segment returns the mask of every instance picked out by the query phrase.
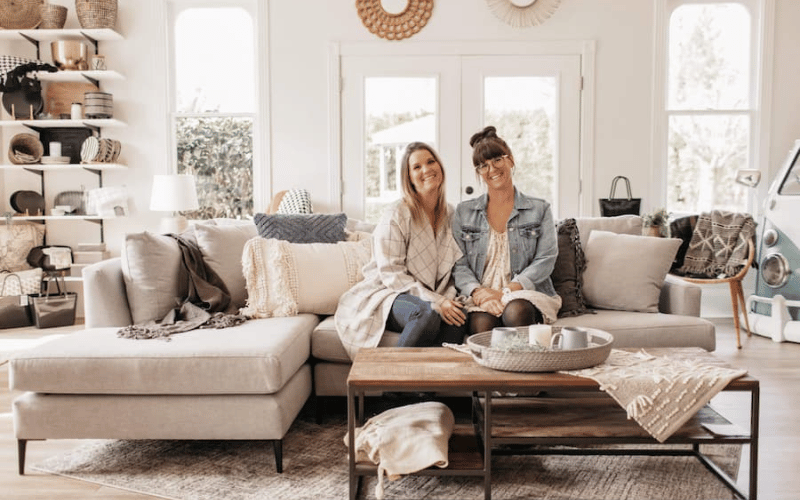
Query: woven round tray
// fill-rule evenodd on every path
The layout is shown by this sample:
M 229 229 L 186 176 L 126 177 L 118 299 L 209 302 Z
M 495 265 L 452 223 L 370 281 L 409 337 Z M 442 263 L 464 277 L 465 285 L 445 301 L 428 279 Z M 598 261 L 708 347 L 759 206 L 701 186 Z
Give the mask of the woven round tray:
M 574 370 L 592 367 L 602 363 L 609 356 L 613 343 L 613 336 L 609 333 L 602 330 L 591 328 L 586 328 L 589 334 L 590 346 L 583 349 L 568 350 L 550 349 L 540 351 L 532 350 L 511 350 L 499 349 L 490 347 L 492 331 L 472 335 L 466 340 L 476 362 L 489 368 L 505 371 L 520 372 L 551 372 L 563 370 Z

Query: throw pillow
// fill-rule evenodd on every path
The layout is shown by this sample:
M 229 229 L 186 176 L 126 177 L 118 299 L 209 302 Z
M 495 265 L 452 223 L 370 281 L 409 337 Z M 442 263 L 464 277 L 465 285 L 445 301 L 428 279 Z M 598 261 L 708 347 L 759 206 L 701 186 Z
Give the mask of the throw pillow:
M 588 312 L 582 291 L 582 276 L 586 266 L 584 253 L 581 244 L 576 222 L 574 218 L 569 218 L 557 223 L 558 255 L 551 278 L 555 289 L 562 300 L 562 304 L 558 313 L 559 317 L 577 316 Z
M 580 237 L 585 249 L 585 246 L 593 230 L 609 231 L 614 233 L 621 234 L 642 235 L 643 219 L 641 216 L 633 215 L 622 215 L 611 217 L 582 217 L 576 219 Z
M 336 214 L 266 214 L 260 213 L 255 215 L 254 220 L 260 236 L 264 238 L 272 238 L 288 241 L 292 243 L 334 243 L 346 240 L 345 229 L 348 217 L 344 213 Z
M 26 270 L 31 268 L 27 261 L 27 257 L 30 251 L 35 247 L 43 245 L 43 241 L 45 229 L 43 224 L 21 223 L 8 224 L 0 225 L 0 270 L 12 271 L 17 271 Z
M 371 257 L 371 240 L 367 238 L 361 240 L 333 243 L 294 244 L 283 240 L 259 238 L 254 238 L 246 243 L 242 258 L 242 265 L 247 285 L 248 299 L 242 314 L 253 318 L 288 316 L 300 313 L 333 314 L 343 293 L 363 278 L 361 270 Z
M 283 214 L 309 214 L 313 213 L 313 209 L 309 192 L 305 189 L 291 189 L 284 194 L 278 207 L 276 213 Z
M 257 229 L 253 223 L 243 225 L 216 225 L 199 224 L 195 225 L 194 231 L 197 241 L 205 262 L 220 278 L 226 286 L 231 296 L 231 302 L 237 309 L 245 306 L 247 297 L 246 283 L 242 269 L 242 254 L 246 242 L 257 235 Z
M 151 321 L 159 321 L 187 295 L 188 277 L 183 270 L 181 249 L 172 237 L 146 232 L 127 234 L 122 247 L 121 255 L 122 272 L 132 319 L 135 325 Z
M 583 294 L 589 306 L 606 309 L 641 312 L 658 312 L 658 307 L 661 289 L 681 241 L 677 239 L 617 234 L 605 231 L 593 230 L 585 247 L 586 269 L 583 275 Z

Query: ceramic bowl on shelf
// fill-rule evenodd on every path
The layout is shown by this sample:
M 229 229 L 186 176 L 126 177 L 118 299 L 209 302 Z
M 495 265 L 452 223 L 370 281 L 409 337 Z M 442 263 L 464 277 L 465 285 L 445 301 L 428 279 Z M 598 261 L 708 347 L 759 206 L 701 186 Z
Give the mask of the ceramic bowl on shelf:
M 70 156 L 42 156 L 40 160 L 42 164 L 46 165 L 65 164 L 69 164 L 70 160 Z

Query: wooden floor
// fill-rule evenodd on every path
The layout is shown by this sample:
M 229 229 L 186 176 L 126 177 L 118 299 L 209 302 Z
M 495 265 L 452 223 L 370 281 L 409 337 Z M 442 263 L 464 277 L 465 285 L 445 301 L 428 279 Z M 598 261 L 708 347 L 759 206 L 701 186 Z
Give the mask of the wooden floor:
M 795 500 L 800 498 L 800 476 L 796 472 L 800 466 L 800 375 L 800 344 L 788 343 L 775 343 L 762 336 L 744 337 L 742 350 L 736 350 L 731 319 L 714 320 L 717 327 L 717 355 L 738 367 L 743 367 L 761 381 L 761 435 L 759 465 L 759 498 L 763 500 Z M 0 476 L 0 497 L 7 499 L 107 499 L 151 499 L 155 497 L 122 491 L 85 482 L 45 474 L 30 470 L 23 477 L 17 474 L 16 443 L 10 411 L 13 394 L 8 391 L 8 371 L 7 364 L 0 366 Z M 27 464 L 32 464 L 80 445 L 81 441 L 69 440 L 51 440 L 29 442 Z M 728 418 L 743 426 L 748 425 L 749 409 L 742 395 L 722 394 L 713 401 L 716 408 Z M 33 338 L 58 332 L 54 330 L 34 330 L 0 330 L 0 352 L 4 340 L 20 338 Z M 746 485 L 746 455 L 739 475 L 741 484 Z

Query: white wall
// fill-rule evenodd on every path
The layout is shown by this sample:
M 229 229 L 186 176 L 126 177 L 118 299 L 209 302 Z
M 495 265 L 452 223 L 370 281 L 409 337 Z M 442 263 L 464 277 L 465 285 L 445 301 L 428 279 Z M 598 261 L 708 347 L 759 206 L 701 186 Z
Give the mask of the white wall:
M 328 52 L 329 42 L 375 41 L 387 44 L 452 41 L 477 41 L 596 40 L 595 182 L 588 187 L 594 199 L 607 194 L 612 177 L 619 174 L 630 177 L 635 196 L 643 196 L 643 210 L 649 210 L 654 204 L 648 199 L 652 90 L 654 3 L 641 0 L 563 0 L 553 16 L 542 26 L 514 29 L 494 17 L 484 0 L 436 0 L 430 21 L 416 36 L 401 42 L 382 41 L 362 27 L 353 0 L 269 0 L 270 134 L 272 192 L 300 186 L 310 189 L 316 211 L 338 210 L 338 201 L 330 198 Z M 168 151 L 167 76 L 163 15 L 165 11 L 164 0 L 120 0 L 118 28 L 126 40 L 101 43 L 101 52 L 107 56 L 109 68 L 122 72 L 126 78 L 123 82 L 102 85 L 115 96 L 115 116 L 129 124 L 125 129 L 104 131 L 104 135 L 123 141 L 121 161 L 131 166 L 128 171 L 106 173 L 105 185 L 123 184 L 129 188 L 135 205 L 129 218 L 106 222 L 106 239 L 113 253 L 118 253 L 122 236 L 128 231 L 157 230 L 160 214 L 148 211 L 152 174 L 167 172 L 171 162 Z M 778 169 L 794 139 L 800 137 L 800 93 L 797 89 L 796 61 L 800 59 L 800 37 L 795 28 L 800 22 L 800 1 L 776 0 L 776 22 L 772 87 L 772 115 L 769 151 L 771 175 Z M 0 176 L 1 211 L 10 210 L 8 196 L 36 177 L 29 173 L 13 174 L 6 172 Z M 25 42 L 0 42 L 0 54 L 33 55 Z M 72 0 L 52 0 L 69 8 L 67 27 L 78 27 Z M 230 71 L 233 82 L 236 69 L 225 67 L 225 61 L 208 61 L 208 71 Z M 77 188 L 70 177 L 59 181 L 58 190 Z M 269 195 L 255 202 L 258 211 L 269 204 Z M 11 129 L 3 129 L 3 156 Z M 50 51 L 45 47 L 41 56 L 48 61 Z

